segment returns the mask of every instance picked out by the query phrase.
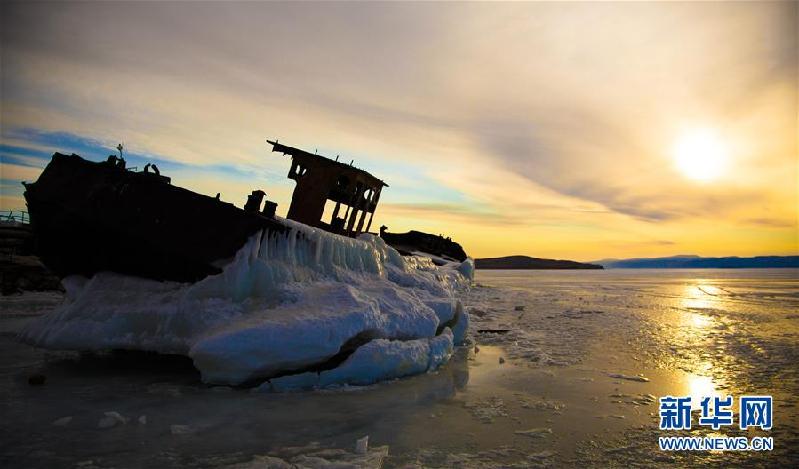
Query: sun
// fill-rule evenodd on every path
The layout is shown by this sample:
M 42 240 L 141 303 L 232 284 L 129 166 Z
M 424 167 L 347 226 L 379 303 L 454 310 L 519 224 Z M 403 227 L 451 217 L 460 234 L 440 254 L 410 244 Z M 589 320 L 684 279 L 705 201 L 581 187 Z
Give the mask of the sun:
M 678 139 L 674 147 L 674 157 L 677 168 L 688 178 L 702 182 L 706 182 L 716 179 L 724 172 L 728 157 L 728 150 L 726 144 L 714 131 L 706 129 L 694 130 L 683 133 Z

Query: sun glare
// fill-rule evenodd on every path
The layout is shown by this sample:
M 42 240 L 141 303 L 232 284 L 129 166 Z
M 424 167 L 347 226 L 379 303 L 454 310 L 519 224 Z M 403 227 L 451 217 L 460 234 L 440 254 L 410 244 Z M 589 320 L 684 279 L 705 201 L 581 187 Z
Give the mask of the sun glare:
M 687 177 L 694 180 L 705 182 L 718 178 L 724 171 L 728 155 L 727 147 L 720 137 L 714 132 L 709 130 L 692 130 L 680 136 L 674 147 L 674 157 L 677 168 Z
M 701 400 L 705 397 L 719 396 L 719 392 L 716 390 L 716 386 L 711 377 L 696 375 L 690 375 L 688 379 L 688 395 L 691 395 L 692 408 L 695 409 L 699 408 Z

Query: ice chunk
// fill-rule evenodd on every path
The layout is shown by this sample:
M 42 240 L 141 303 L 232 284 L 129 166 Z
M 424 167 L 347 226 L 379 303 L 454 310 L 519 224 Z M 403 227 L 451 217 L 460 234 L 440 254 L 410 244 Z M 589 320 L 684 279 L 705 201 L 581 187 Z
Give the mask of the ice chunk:
M 98 428 L 110 428 L 120 424 L 125 425 L 129 420 L 123 416 L 115 411 L 108 411 L 104 413 L 104 417 L 98 421 Z
M 458 301 L 456 307 L 455 322 L 451 329 L 453 334 L 453 343 L 456 345 L 463 345 L 465 341 L 470 321 L 469 314 L 465 312 L 460 301 Z
M 189 434 L 194 432 L 194 429 L 188 425 L 180 425 L 176 424 L 170 426 L 170 430 L 173 435 L 182 435 Z
M 430 350 L 429 357 L 428 370 L 435 370 L 443 364 L 447 362 L 451 356 L 453 351 L 453 333 L 449 328 L 445 328 L 444 332 L 440 335 L 430 340 L 429 346 Z
M 69 424 L 72 421 L 73 417 L 71 416 L 67 416 L 55 420 L 51 423 L 55 426 L 65 426 Z
M 552 428 L 541 428 L 534 428 L 527 430 L 523 430 L 515 431 L 515 434 L 520 435 L 536 438 L 542 438 L 552 434 Z
M 468 318 L 456 296 L 471 284 L 473 273 L 472 260 L 437 267 L 428 258 L 404 257 L 378 237 L 366 234 L 354 240 L 286 220 L 282 221 L 290 228 L 284 233 L 265 231 L 253 235 L 221 272 L 193 284 L 154 281 L 104 272 L 91 278 L 71 277 L 66 280 L 68 301 L 52 313 L 31 321 L 21 333 L 22 339 L 32 344 L 55 349 L 90 350 L 127 349 L 186 355 L 192 358 L 205 382 L 232 385 L 320 365 L 339 353 L 344 345 L 356 338 L 375 339 L 369 349 L 355 351 L 346 371 L 326 371 L 328 380 L 337 375 L 349 382 L 369 382 L 426 371 L 431 363 L 430 340 L 445 323 L 454 327 L 454 339 L 460 344 L 467 330 Z M 366 353 L 386 354 L 378 359 L 364 360 Z M 367 374 L 362 377 L 354 376 L 356 369 Z
M 368 435 L 356 440 L 355 453 L 362 455 L 367 454 L 368 450 L 368 443 L 369 437 Z
M 379 339 L 373 340 L 355 350 L 339 367 L 319 373 L 308 372 L 271 379 L 256 388 L 253 392 L 282 392 L 340 385 L 368 385 L 383 380 L 392 379 L 436 369 L 449 360 L 453 350 L 453 334 L 449 328 L 445 328 L 442 334 L 431 339 L 421 339 L 404 341 Z
M 120 422 L 116 419 L 111 417 L 102 417 L 98 422 L 98 428 L 103 429 L 110 428 L 115 426 Z
M 118 421 L 118 423 L 125 424 L 130 420 L 119 413 L 115 411 L 107 411 L 103 413 L 107 417 L 112 418 Z
M 451 355 L 453 346 L 451 331 L 447 328 L 442 334 L 431 339 L 421 339 L 404 341 L 379 339 L 374 340 L 359 348 L 343 363 L 337 368 L 322 372 L 320 376 L 320 386 L 327 386 L 338 384 L 366 385 L 381 381 L 422 373 L 436 368 L 448 360 Z
M 467 257 L 467 259 L 458 265 L 457 264 L 456 270 L 465 278 L 472 282 L 474 278 L 475 265 L 473 259 Z
M 62 279 L 62 285 L 65 291 L 65 299 L 70 302 L 76 300 L 80 295 L 85 287 L 88 280 L 84 277 L 78 276 L 72 276 Z
M 636 376 L 628 375 L 617 373 L 612 373 L 607 375 L 610 376 L 608 377 L 627 380 L 631 381 L 642 382 L 649 382 L 650 380 L 649 379 L 642 376 Z
M 448 298 L 438 299 L 427 301 L 426 303 L 436 314 L 439 323 L 446 323 L 453 319 L 456 313 L 457 305 L 453 303 L 452 299 Z
M 376 382 L 425 372 L 428 368 L 430 352 L 429 339 L 424 339 L 403 341 L 397 340 L 376 339 L 359 348 L 343 363 L 337 368 L 322 372 L 320 376 L 320 385 L 324 387 L 336 384 L 368 385 Z
M 325 448 L 313 444 L 302 447 L 281 448 L 277 450 L 278 454 L 265 456 L 256 456 L 250 461 L 240 463 L 225 467 L 240 469 L 251 468 L 288 469 L 292 468 L 323 469 L 345 468 L 350 469 L 378 469 L 384 466 L 384 462 L 388 456 L 388 446 L 383 446 L 368 448 L 362 453 L 330 448 Z

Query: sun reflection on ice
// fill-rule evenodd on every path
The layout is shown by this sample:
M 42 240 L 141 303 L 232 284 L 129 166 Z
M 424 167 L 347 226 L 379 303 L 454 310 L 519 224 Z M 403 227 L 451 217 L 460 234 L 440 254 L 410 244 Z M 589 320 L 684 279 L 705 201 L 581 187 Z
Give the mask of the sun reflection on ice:
M 711 377 L 696 375 L 689 375 L 687 384 L 688 388 L 688 394 L 691 398 L 692 409 L 699 409 L 701 401 L 705 397 L 710 397 L 721 396 L 717 390 L 716 386 Z
M 717 308 L 722 292 L 721 290 L 700 280 L 693 284 L 685 286 L 681 299 L 681 305 L 685 311 L 683 317 L 683 333 L 686 334 L 685 338 L 692 342 L 705 342 L 715 322 L 713 316 L 705 314 L 701 311 Z M 718 385 L 711 376 L 718 376 L 720 363 L 709 361 L 704 357 L 695 356 L 691 368 L 694 373 L 687 375 L 685 395 L 691 396 L 692 409 L 699 409 L 702 398 L 720 396 Z
M 712 320 L 708 317 L 699 313 L 690 313 L 690 322 L 693 327 L 700 329 L 706 328 L 712 324 Z
M 713 318 L 701 312 L 700 310 L 719 309 L 720 297 L 723 291 L 718 288 L 700 281 L 699 283 L 685 286 L 680 301 L 682 309 L 687 310 L 684 325 L 697 329 L 705 329 L 713 325 Z
M 716 302 L 718 301 L 718 296 L 721 291 L 717 288 L 700 282 L 700 283 L 693 285 L 687 285 L 682 295 L 681 302 L 682 307 L 690 309 L 708 309 L 714 307 Z

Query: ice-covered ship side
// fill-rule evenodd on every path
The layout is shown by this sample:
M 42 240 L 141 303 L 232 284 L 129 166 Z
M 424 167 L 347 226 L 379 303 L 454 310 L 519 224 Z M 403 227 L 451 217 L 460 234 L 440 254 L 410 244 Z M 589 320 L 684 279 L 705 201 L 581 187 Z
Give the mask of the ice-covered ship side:
M 362 385 L 434 370 L 447 361 L 454 347 L 465 339 L 469 317 L 459 300 L 459 293 L 468 288 L 473 278 L 472 260 L 436 267 L 428 257 L 404 257 L 375 235 L 363 234 L 355 240 L 285 219 L 286 232 L 278 233 L 262 230 L 250 237 L 220 272 L 193 283 L 160 282 L 108 272 L 99 273 L 90 278 L 72 276 L 65 278 L 66 300 L 58 309 L 29 323 L 21 333 L 23 341 L 45 348 L 82 351 L 135 350 L 190 356 L 205 382 L 236 385 L 262 383 L 261 390 L 282 390 L 350 384 Z
M 231 204 L 169 184 L 167 179 L 152 173 L 128 171 L 113 164 L 87 161 L 77 155 L 55 153 L 37 181 L 26 185 L 25 195 L 35 236 L 36 252 L 47 267 L 59 276 L 78 275 L 89 277 L 99 272 L 110 271 L 158 280 L 195 281 L 222 271 L 217 262 L 232 257 L 252 234 L 265 228 L 274 233 L 284 231 L 286 227 L 274 219 L 238 208 Z

